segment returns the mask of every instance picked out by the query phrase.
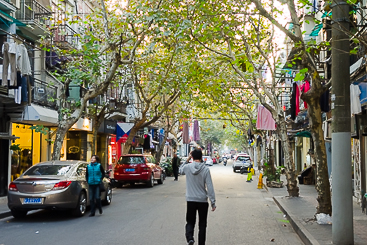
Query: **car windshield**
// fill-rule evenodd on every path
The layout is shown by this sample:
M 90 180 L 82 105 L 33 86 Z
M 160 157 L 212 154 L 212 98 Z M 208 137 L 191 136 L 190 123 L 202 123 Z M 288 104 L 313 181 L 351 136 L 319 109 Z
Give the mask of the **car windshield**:
M 238 158 L 237 156 L 237 161 L 246 161 L 250 160 L 250 158 L 245 156 L 239 156 Z
M 25 175 L 31 176 L 34 175 L 55 175 L 59 176 L 64 175 L 71 169 L 71 165 L 40 165 L 38 166 L 36 165 L 27 170 L 24 174 Z
M 123 164 L 127 165 L 136 164 L 145 164 L 145 160 L 143 156 L 123 156 L 125 157 L 120 157 L 118 164 Z

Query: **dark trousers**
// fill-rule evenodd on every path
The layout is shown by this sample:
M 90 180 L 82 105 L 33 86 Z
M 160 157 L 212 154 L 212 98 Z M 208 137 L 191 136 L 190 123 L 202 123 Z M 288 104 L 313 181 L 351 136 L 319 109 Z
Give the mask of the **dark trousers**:
M 97 185 L 89 185 L 89 192 L 90 202 L 91 210 L 91 214 L 95 214 L 96 205 L 99 210 L 101 210 L 102 209 L 100 195 L 99 184 Z
M 173 173 L 176 181 L 177 179 L 178 181 L 178 167 L 177 166 L 173 166 Z
M 199 240 L 198 244 L 201 245 L 205 245 L 206 235 L 207 219 L 209 203 L 193 202 L 187 202 L 186 225 L 186 239 L 188 243 L 190 240 L 194 240 L 194 231 L 196 220 L 196 214 L 198 210 L 199 220 Z

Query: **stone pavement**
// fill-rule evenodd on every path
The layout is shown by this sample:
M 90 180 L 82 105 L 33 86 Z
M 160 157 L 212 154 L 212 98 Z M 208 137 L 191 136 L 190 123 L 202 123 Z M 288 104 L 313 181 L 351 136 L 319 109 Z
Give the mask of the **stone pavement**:
M 7 205 L 7 198 L 5 197 L 1 197 L 0 200 L 0 219 L 7 217 L 11 215 L 11 213 Z
M 316 245 L 332 244 L 332 225 L 321 225 L 317 224 L 314 216 L 316 212 L 317 200 L 316 201 L 317 193 L 314 185 L 299 185 L 300 191 L 300 197 L 298 198 L 287 197 L 286 187 L 282 188 L 268 188 L 268 191 L 273 194 L 273 198 L 279 207 L 287 217 L 294 229 L 305 244 L 312 244 Z M 367 215 L 363 213 L 361 207 L 355 202 L 353 203 L 354 223 L 354 244 L 358 245 L 367 244 Z

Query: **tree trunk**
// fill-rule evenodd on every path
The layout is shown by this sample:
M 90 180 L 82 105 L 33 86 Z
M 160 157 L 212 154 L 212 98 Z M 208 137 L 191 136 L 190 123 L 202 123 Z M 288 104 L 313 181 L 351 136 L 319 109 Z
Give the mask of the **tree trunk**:
M 58 126 L 57 130 L 53 148 L 52 159 L 50 159 L 54 161 L 56 160 L 60 160 L 61 152 L 62 147 L 65 136 L 69 129 L 68 124 L 66 123 L 62 123 Z
M 284 119 L 284 117 L 278 116 L 278 120 L 279 132 L 281 137 L 284 154 L 284 161 L 287 168 L 286 169 L 287 189 L 289 196 L 294 197 L 298 197 L 299 195 L 299 188 L 297 184 L 297 175 L 295 169 L 295 164 L 293 160 L 292 154 L 292 150 L 290 142 L 287 133 L 287 128 L 286 123 Z
M 92 134 L 93 132 L 92 147 L 91 145 L 92 151 L 92 156 L 95 155 L 96 155 L 97 149 L 96 150 L 97 143 L 97 139 L 98 129 L 100 125 L 98 127 L 94 127 L 96 125 L 93 125 L 93 131 Z
M 132 143 L 135 136 L 139 129 L 139 128 L 136 123 L 133 128 L 130 131 L 130 133 L 124 146 L 123 155 L 128 154 L 129 154 L 130 148 L 131 150 Z
M 314 151 L 316 163 L 317 178 L 315 187 L 318 193 L 317 202 L 318 200 L 317 213 L 323 213 L 331 215 L 332 213 L 332 209 L 330 187 L 327 162 L 325 141 L 323 132 L 322 127 L 322 123 L 320 103 L 320 96 L 318 92 L 307 97 L 308 109 L 309 121 L 310 119 L 311 132 L 314 143 Z M 311 93 L 314 91 L 310 91 Z

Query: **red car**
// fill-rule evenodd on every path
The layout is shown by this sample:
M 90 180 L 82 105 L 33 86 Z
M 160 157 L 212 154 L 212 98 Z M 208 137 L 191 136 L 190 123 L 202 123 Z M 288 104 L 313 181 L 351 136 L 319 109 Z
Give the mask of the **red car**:
M 118 162 L 115 167 L 114 172 L 114 178 L 118 186 L 122 187 L 123 184 L 128 183 L 132 185 L 138 182 L 145 182 L 148 187 L 154 187 L 154 181 L 157 180 L 158 184 L 163 184 L 164 178 L 163 170 L 156 161 L 154 157 L 150 155 L 136 154 L 128 154 L 120 157 Z

